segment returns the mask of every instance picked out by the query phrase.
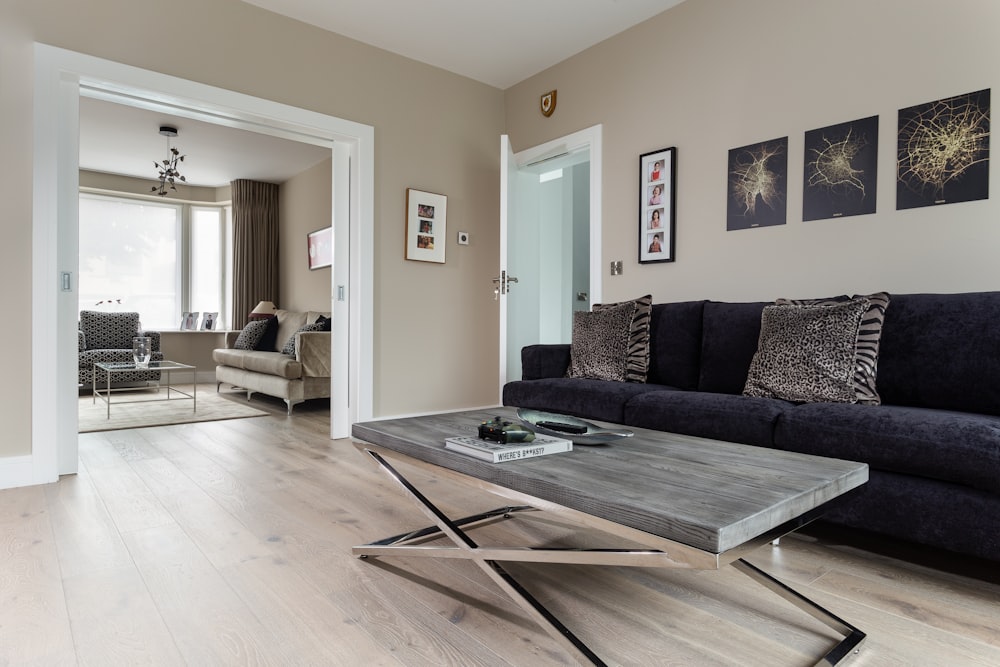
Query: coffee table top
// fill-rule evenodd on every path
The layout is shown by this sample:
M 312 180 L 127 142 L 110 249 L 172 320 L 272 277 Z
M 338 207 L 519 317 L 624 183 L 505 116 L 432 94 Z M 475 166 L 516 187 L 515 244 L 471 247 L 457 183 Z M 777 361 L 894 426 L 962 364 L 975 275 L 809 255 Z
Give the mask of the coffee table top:
M 404 455 L 651 534 L 716 554 L 733 549 L 778 527 L 867 482 L 868 464 L 636 428 L 634 437 L 599 446 L 575 446 L 571 452 L 497 464 L 489 463 L 444 448 L 445 437 L 476 434 L 479 423 L 499 415 L 513 420 L 513 408 L 497 408 L 487 411 L 470 411 L 354 424 L 353 437 Z
M 168 360 L 161 361 L 150 361 L 147 368 L 137 369 L 135 362 L 95 362 L 96 367 L 108 372 L 121 371 L 144 370 L 168 370 L 195 369 L 195 366 L 190 365 Z

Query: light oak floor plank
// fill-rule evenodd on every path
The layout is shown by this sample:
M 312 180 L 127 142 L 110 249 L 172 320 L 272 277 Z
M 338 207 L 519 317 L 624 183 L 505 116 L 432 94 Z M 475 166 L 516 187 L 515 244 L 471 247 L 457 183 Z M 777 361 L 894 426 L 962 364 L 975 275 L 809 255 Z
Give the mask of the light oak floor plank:
M 471 562 L 408 558 L 359 560 L 350 555 L 352 546 L 430 523 L 393 482 L 348 441 L 329 441 L 329 413 L 319 400 L 304 403 L 288 416 L 283 402 L 255 395 L 250 404 L 270 413 L 266 417 L 87 434 L 80 436 L 81 472 L 48 486 L 0 491 L 0 665 L 488 665 L 543 666 L 575 663 Z M 831 631 L 734 570 L 707 572 L 521 564 L 508 569 L 611 665 L 808 665 L 837 640 Z M 951 556 L 903 544 L 819 527 L 757 551 L 748 559 L 870 633 L 856 665 L 1000 665 L 998 564 Z M 533 513 L 477 529 L 472 534 L 481 543 L 608 547 L 622 545 L 613 538 Z M 507 504 L 499 499 L 409 468 L 403 472 L 449 516 L 461 516 Z M 245 402 L 245 394 L 222 392 L 226 399 Z

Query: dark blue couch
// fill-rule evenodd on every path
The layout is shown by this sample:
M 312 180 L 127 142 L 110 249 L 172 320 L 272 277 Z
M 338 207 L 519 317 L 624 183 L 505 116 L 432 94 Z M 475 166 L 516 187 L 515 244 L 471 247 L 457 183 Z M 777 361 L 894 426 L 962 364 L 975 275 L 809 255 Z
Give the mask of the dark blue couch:
M 978 557 L 1000 560 L 1000 292 L 979 293 L 893 295 L 885 317 L 877 377 L 882 406 L 826 403 L 801 404 L 741 395 L 760 332 L 760 315 L 765 303 L 725 303 L 705 301 L 653 305 L 651 328 L 651 365 L 647 384 L 564 378 L 570 356 L 569 345 L 533 345 L 522 349 L 523 380 L 507 383 L 502 396 L 504 404 L 641 427 L 864 462 L 870 465 L 870 481 L 863 489 L 832 508 L 825 518 L 833 522 Z

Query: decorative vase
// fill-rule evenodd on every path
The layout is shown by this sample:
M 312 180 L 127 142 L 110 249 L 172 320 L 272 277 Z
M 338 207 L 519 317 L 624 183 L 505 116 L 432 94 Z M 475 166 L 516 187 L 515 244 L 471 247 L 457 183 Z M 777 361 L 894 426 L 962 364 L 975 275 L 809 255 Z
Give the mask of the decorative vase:
M 150 337 L 135 337 L 133 340 L 133 357 L 137 368 L 148 368 L 152 352 L 152 345 Z

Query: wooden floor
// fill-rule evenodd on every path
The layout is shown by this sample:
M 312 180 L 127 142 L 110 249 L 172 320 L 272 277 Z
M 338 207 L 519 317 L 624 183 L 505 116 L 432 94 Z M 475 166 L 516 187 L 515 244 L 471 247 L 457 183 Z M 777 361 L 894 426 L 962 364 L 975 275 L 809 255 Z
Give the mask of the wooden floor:
M 361 560 L 351 557 L 349 547 L 428 523 L 349 441 L 328 440 L 328 413 L 322 405 L 301 404 L 289 418 L 282 402 L 254 397 L 272 413 L 265 417 L 81 435 L 79 474 L 46 486 L 0 491 L 0 665 L 564 665 L 572 661 L 467 561 Z M 697 572 L 541 565 L 510 567 L 523 584 L 611 665 L 810 665 L 836 642 L 831 631 L 733 569 Z M 991 565 L 953 558 L 928 566 L 929 552 L 904 549 L 905 559 L 842 536 L 819 533 L 784 538 L 778 548 L 766 547 L 749 559 L 870 633 L 855 665 L 1000 665 L 1000 587 Z M 476 531 L 477 541 L 516 540 L 567 546 L 613 546 L 604 536 L 585 533 L 540 514 L 517 517 Z M 456 516 L 502 505 L 494 498 L 440 483 L 415 471 L 410 479 L 446 511 Z

